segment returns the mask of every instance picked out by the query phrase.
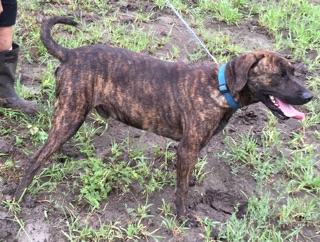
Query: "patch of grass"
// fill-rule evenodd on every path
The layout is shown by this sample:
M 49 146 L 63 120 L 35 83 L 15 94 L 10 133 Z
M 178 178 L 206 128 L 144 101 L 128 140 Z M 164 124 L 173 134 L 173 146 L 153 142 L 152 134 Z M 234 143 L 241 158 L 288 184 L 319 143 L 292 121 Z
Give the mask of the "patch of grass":
M 149 50 L 147 51 L 153 51 L 157 46 L 160 42 L 154 35 L 153 33 L 149 32 L 142 28 L 138 28 L 133 25 L 131 26 L 124 25 L 120 25 L 116 27 L 111 25 L 109 30 L 111 34 L 110 38 L 112 43 L 116 46 L 129 49 L 130 50 L 138 52 Z
M 11 108 L 6 108 L 0 107 L 0 114 L 4 116 L 3 117 L 8 119 L 9 120 L 19 122 L 22 120 L 26 120 L 28 117 L 27 115 L 19 111 L 10 109 Z
M 36 95 L 36 94 L 33 90 L 29 89 L 22 85 L 20 81 L 20 77 L 19 77 L 16 79 L 15 88 L 17 94 L 25 99 L 30 99 L 35 97 Z
M 204 13 L 212 15 L 215 18 L 220 21 L 223 21 L 229 24 L 238 24 L 244 17 L 245 16 L 241 13 L 240 9 L 248 4 L 248 0 L 220 0 L 216 1 L 206 0 L 200 0 L 198 6 Z
M 177 46 L 173 45 L 172 45 L 170 50 L 169 51 L 169 52 L 165 58 L 167 60 L 174 61 L 179 58 L 180 54 L 180 50 Z
M 272 206 L 273 202 L 271 199 L 269 194 L 264 194 L 261 198 L 253 197 L 249 198 L 248 210 L 247 213 L 243 219 L 237 219 L 234 212 L 229 221 L 223 226 L 223 230 L 220 234 L 220 239 L 236 242 L 237 241 L 246 241 L 250 242 L 257 241 L 287 241 L 291 239 L 290 231 L 282 232 L 281 228 L 273 221 L 275 213 L 274 207 Z M 285 235 L 288 233 L 290 235 Z
M 207 217 L 204 218 L 204 219 L 200 221 L 201 226 L 203 230 L 203 238 L 205 242 L 210 242 L 212 241 L 212 237 L 213 229 L 219 225 L 220 225 L 220 223 L 212 220 Z
M 147 227 L 144 222 L 149 216 L 144 216 L 150 206 L 147 204 L 143 207 L 139 207 L 136 209 L 129 209 L 129 216 L 131 217 L 130 221 L 123 222 L 121 223 L 120 221 L 104 223 L 100 222 L 99 226 L 92 227 L 88 222 L 83 223 L 80 219 L 72 209 L 67 209 L 66 213 L 68 231 L 62 233 L 71 241 L 119 241 L 117 240 L 126 241 L 133 241 L 142 239 L 149 240 L 153 240 L 157 241 L 160 237 L 155 234 L 158 230 L 149 231 Z M 88 218 L 90 215 L 88 213 Z
M 65 162 L 61 163 L 53 162 L 53 164 L 42 170 L 39 174 L 35 176 L 28 190 L 29 190 L 32 195 L 36 195 L 41 192 L 46 192 L 50 193 L 56 190 L 57 186 L 63 182 L 70 181 L 73 176 L 74 178 L 76 174 L 81 168 L 81 161 L 71 160 L 67 157 L 63 157 Z
M 17 122 L 15 129 L 6 128 L 2 130 L 5 136 L 9 131 L 11 136 L 14 135 L 15 139 L 15 144 L 21 148 L 25 147 L 25 142 L 26 140 L 30 141 L 31 140 L 33 144 L 38 145 L 43 144 L 47 137 L 47 132 L 51 125 L 51 114 L 52 110 L 50 108 L 50 104 L 47 105 L 47 109 L 41 111 L 42 106 L 40 103 L 40 112 L 35 115 L 37 116 L 29 116 L 19 111 L 9 109 L 5 108 L 0 108 L 0 113 L 2 112 L 3 116 L 8 120 L 6 125 L 10 124 L 10 122 Z
M 228 61 L 233 57 L 239 54 L 245 50 L 241 47 L 237 45 L 232 42 L 232 38 L 228 34 L 220 32 L 210 32 L 206 31 L 203 27 L 202 29 L 201 27 L 200 32 L 206 46 L 211 54 L 217 59 L 219 63 L 227 62 Z M 193 52 L 189 54 L 188 59 L 192 62 L 198 61 L 199 59 L 203 59 L 207 55 L 204 51 L 203 49 L 198 49 Z
M 80 152 L 84 154 L 88 157 L 95 157 L 95 148 L 93 144 L 93 138 L 102 127 L 100 127 L 96 128 L 92 123 L 88 122 L 84 122 L 83 124 L 75 135 L 74 138 L 77 144 L 75 145 L 79 148 Z
M 28 124 L 27 127 L 32 138 L 33 143 L 38 144 L 38 143 L 42 144 L 47 140 L 48 136 L 47 132 L 46 132 L 41 128 L 38 127 L 38 126 L 30 124 Z
M 277 169 L 277 164 L 274 162 L 269 150 L 265 147 L 263 148 L 259 147 L 256 138 L 255 140 L 250 133 L 243 135 L 236 140 L 229 136 L 225 138 L 226 147 L 228 147 L 228 152 L 223 152 L 220 156 L 226 158 L 229 162 L 231 161 L 233 165 L 237 166 L 237 163 L 240 162 L 245 165 L 249 167 L 253 168 L 253 176 L 257 181 L 261 181 L 266 179 L 280 170 Z
M 179 11 L 183 12 L 187 12 L 188 10 L 188 5 L 184 2 L 186 1 L 180 0 L 169 0 L 170 3 Z M 160 8 L 163 9 L 164 7 L 168 7 L 167 2 L 167 0 L 154 0 L 154 4 Z
M 138 207 L 134 209 L 135 208 L 127 208 L 127 211 L 129 215 L 133 218 L 141 220 L 146 218 L 150 218 L 154 216 L 150 215 L 150 207 L 152 207 L 152 204 L 148 204 L 148 200 L 147 199 L 145 204 L 138 205 Z
M 81 22 L 77 28 L 72 26 L 57 26 L 56 29 L 57 34 L 52 37 L 56 39 L 59 44 L 65 47 L 72 48 L 76 48 L 81 46 L 101 43 L 106 32 L 105 26 L 103 21 L 98 21 L 91 23 Z
M 317 199 L 308 197 L 304 198 L 294 198 L 288 197 L 285 204 L 280 208 L 279 215 L 279 223 L 281 226 L 286 225 L 292 225 L 301 223 L 313 225 L 319 225 L 320 217 L 320 213 L 318 212 L 320 207 L 319 201 Z
M 70 221 L 67 222 L 67 231 L 62 231 L 62 232 L 69 241 L 100 241 L 105 239 L 106 237 L 110 241 L 114 241 L 118 239 L 122 239 L 123 237 L 121 227 L 119 226 L 120 222 L 111 222 L 106 224 L 102 224 L 99 228 L 94 228 L 92 227 L 88 224 L 82 225 L 77 217 L 71 217 Z
M 162 189 L 163 186 L 173 184 L 174 176 L 172 173 L 168 172 L 166 167 L 154 168 L 153 169 L 152 164 L 147 164 L 143 156 L 136 157 L 131 157 L 132 160 L 126 161 L 120 159 L 110 158 L 116 162 L 107 163 L 103 163 L 102 160 L 95 158 L 89 158 L 85 163 L 85 169 L 84 174 L 81 175 L 82 186 L 81 191 L 81 195 L 92 207 L 96 208 L 100 206 L 101 200 L 107 198 L 109 193 L 114 189 L 123 192 L 127 192 L 131 184 L 136 183 L 140 185 L 146 195 L 158 190 Z M 112 154 L 117 156 L 117 158 L 121 158 L 119 153 L 116 152 Z
M 291 159 L 284 160 L 285 164 L 286 172 L 290 179 L 289 184 L 289 189 L 291 192 L 295 192 L 303 190 L 318 193 L 320 192 L 320 178 L 318 173 L 315 167 L 317 160 L 312 146 L 308 146 L 301 149 L 294 151 L 292 151 L 291 155 Z
M 182 223 L 178 221 L 176 217 L 172 211 L 172 209 L 171 205 L 162 200 L 162 206 L 158 209 L 161 211 L 162 225 L 167 231 L 171 233 L 174 238 L 180 237 L 181 236 L 185 233 L 188 228 L 185 225 L 186 221 L 183 221 Z
M 91 158 L 85 162 L 86 167 L 84 173 L 81 177 L 82 185 L 81 192 L 81 196 L 94 208 L 99 208 L 101 200 L 107 198 L 107 197 L 111 190 L 117 187 L 124 191 L 133 181 L 136 181 L 138 175 L 131 166 L 130 168 L 127 163 L 123 162 L 116 164 L 109 165 L 104 163 L 99 159 Z
M 320 191 L 320 182 L 318 174 L 315 167 L 317 160 L 313 146 L 309 145 L 304 142 L 304 133 L 302 132 L 293 133 L 292 139 L 289 142 L 290 149 L 289 154 L 280 152 L 283 146 L 282 142 L 279 138 L 279 131 L 275 128 L 271 129 L 266 127 L 262 133 L 262 149 L 258 144 L 256 139 L 255 139 L 249 134 L 241 136 L 237 141 L 230 137 L 227 137 L 225 141 L 228 148 L 228 152 L 224 152 L 221 156 L 231 161 L 233 166 L 238 166 L 237 163 L 239 162 L 253 168 L 253 176 L 258 182 L 269 178 L 273 175 L 283 172 L 290 178 L 288 188 L 291 192 L 295 192 L 304 190 L 317 193 Z
M 257 3 L 260 7 L 259 11 L 260 13 L 259 22 L 268 29 L 275 37 L 277 48 L 289 48 L 294 56 L 306 60 L 309 64 L 313 63 L 311 67 L 317 68 L 320 60 L 319 58 L 320 42 L 320 35 L 318 30 L 320 29 L 320 5 L 315 5 L 306 0 L 299 1 L 295 0 L 276 1 L 268 1 L 263 4 Z M 308 55 L 312 52 L 314 52 L 313 56 L 317 58 L 312 58 L 315 62 L 308 61 Z
M 317 140 L 320 140 L 320 132 L 319 131 L 315 131 L 315 133 L 314 134 Z
M 69 6 L 70 10 L 74 10 L 73 11 L 77 10 L 81 5 L 81 10 L 90 12 L 94 9 L 100 14 L 102 14 L 104 12 L 108 12 L 111 8 L 110 4 L 103 0 L 96 0 L 92 1 L 80 0 L 71 0 Z
M 313 100 L 305 105 L 303 106 L 307 108 L 308 114 L 306 115 L 306 119 L 304 120 L 303 125 L 304 128 L 308 128 L 313 127 L 320 124 L 320 97 L 319 99 L 320 91 L 320 77 L 316 76 L 313 76 L 308 78 L 307 82 L 308 86 L 312 91 L 314 95 L 314 96 Z
M 17 167 L 17 161 L 11 158 L 9 158 L 5 159 L 5 158 L 7 155 L 6 154 L 2 154 L 0 153 L 1 162 L 0 163 L 0 181 L 1 183 L 5 181 L 3 180 L 10 181 L 14 181 L 15 182 L 19 180 L 19 177 L 21 174 L 20 170 Z
M 278 122 L 276 117 L 270 112 L 268 112 L 268 120 L 265 127 L 263 128 L 262 133 L 262 137 L 261 139 L 263 147 L 264 147 L 267 149 L 274 150 L 276 151 L 280 149 L 281 143 L 281 134 L 279 130 L 276 126 L 277 122 Z
M 319 201 L 315 198 L 308 198 L 304 197 L 300 198 L 286 198 L 284 202 L 281 196 L 274 199 L 271 198 L 270 194 L 265 193 L 259 198 L 255 196 L 249 198 L 248 209 L 244 218 L 240 219 L 236 218 L 235 212 L 231 217 L 222 227 L 222 231 L 219 236 L 226 241 L 295 241 L 302 232 L 302 227 L 307 225 L 318 226 L 319 222 L 319 213 L 317 213 L 319 206 Z
M 27 63 L 32 63 L 36 61 L 38 57 L 42 55 L 41 48 L 39 48 L 40 30 L 35 18 L 32 15 L 28 14 L 24 14 L 25 12 L 18 14 L 18 16 L 17 23 L 15 27 L 15 33 L 16 33 L 14 38 L 16 42 L 20 45 L 21 52 L 23 53 L 22 56 Z M 26 8 L 27 12 L 28 11 L 27 9 L 32 8 L 32 6 Z
M 140 220 L 134 223 L 129 223 L 126 228 L 122 228 L 123 231 L 125 235 L 124 234 L 124 239 L 129 241 L 131 240 L 135 240 L 151 238 L 156 238 L 159 236 L 154 236 L 154 233 L 158 230 L 150 231 L 152 232 L 148 231 L 148 229 L 146 225 L 144 225 Z
M 55 94 L 56 80 L 54 74 L 55 70 L 57 66 L 57 62 L 56 60 L 48 59 L 46 62 L 46 64 L 44 72 L 42 74 L 42 79 L 40 84 L 41 86 L 41 91 L 42 95 L 41 98 L 44 99 L 46 95 L 47 97 L 47 99 L 50 103 L 53 102 L 54 98 L 55 98 Z
M 165 149 L 163 151 L 160 147 L 156 147 L 154 150 L 154 155 L 159 159 L 163 159 L 165 164 L 167 165 L 175 159 L 176 159 L 176 153 L 173 149 L 174 142 L 168 142 L 166 145 Z
M 196 178 L 197 182 L 201 184 L 203 181 L 206 175 L 211 172 L 205 170 L 205 167 L 208 162 L 206 157 L 198 159 L 198 160 L 194 168 L 193 172 L 193 176 Z
M 28 241 L 32 241 L 30 237 L 30 236 L 25 229 L 25 222 L 21 219 L 19 215 L 21 212 L 20 199 L 19 201 L 11 200 L 5 200 L 1 202 L 1 205 L 8 209 L 9 213 L 14 216 L 14 222 L 18 224 L 19 228 L 18 234 L 19 233 L 22 231 L 25 233 L 26 237 L 30 240 Z
M 150 22 L 154 14 L 155 13 L 150 12 L 146 12 L 140 11 L 139 12 L 135 12 L 134 15 L 134 22 L 137 23 L 146 23 Z

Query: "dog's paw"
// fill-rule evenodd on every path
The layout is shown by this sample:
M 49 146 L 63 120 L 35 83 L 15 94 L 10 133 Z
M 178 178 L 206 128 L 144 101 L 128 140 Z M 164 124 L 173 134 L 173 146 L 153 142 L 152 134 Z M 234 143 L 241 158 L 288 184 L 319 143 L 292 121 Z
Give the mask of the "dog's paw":
M 192 187 L 196 185 L 197 181 L 197 180 L 195 176 L 191 176 L 189 180 L 189 187 Z
M 199 221 L 199 220 L 196 215 L 195 215 L 190 212 L 188 212 L 188 214 L 179 218 L 179 222 L 184 226 L 188 228 L 196 228 L 200 226 L 202 224 Z

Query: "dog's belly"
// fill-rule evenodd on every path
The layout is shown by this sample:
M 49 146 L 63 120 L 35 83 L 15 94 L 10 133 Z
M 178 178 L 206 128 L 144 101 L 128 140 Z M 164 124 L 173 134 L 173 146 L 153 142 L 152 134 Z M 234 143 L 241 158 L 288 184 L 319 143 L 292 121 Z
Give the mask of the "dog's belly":
M 168 113 L 163 113 L 158 110 L 147 110 L 136 108 L 132 108 L 129 110 L 124 110 L 124 107 L 116 109 L 109 105 L 98 105 L 96 108 L 97 112 L 104 118 L 112 117 L 114 119 L 133 127 L 155 133 L 155 134 L 172 139 L 178 141 L 182 138 L 182 129 L 180 124 L 177 119 L 172 119 Z

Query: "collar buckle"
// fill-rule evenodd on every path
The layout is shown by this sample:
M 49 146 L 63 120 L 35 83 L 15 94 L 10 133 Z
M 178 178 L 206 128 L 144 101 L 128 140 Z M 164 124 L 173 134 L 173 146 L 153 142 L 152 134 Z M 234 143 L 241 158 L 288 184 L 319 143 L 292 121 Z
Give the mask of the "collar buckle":
M 219 90 L 221 93 L 225 93 L 229 92 L 227 85 L 224 83 L 220 84 L 219 85 Z

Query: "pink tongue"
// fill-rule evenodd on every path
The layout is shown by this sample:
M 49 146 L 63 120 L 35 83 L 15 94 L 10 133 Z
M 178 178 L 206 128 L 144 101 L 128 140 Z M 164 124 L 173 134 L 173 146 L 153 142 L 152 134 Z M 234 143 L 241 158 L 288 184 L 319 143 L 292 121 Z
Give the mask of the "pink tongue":
M 284 113 L 284 115 L 290 118 L 294 118 L 303 121 L 305 117 L 305 114 L 295 109 L 292 105 L 285 103 L 279 99 L 275 98 L 279 106 L 278 106 L 280 110 Z

